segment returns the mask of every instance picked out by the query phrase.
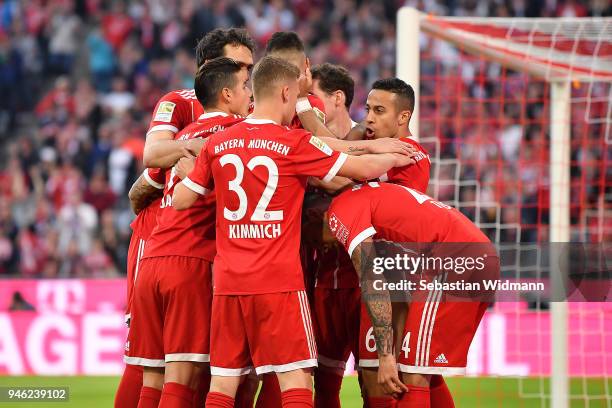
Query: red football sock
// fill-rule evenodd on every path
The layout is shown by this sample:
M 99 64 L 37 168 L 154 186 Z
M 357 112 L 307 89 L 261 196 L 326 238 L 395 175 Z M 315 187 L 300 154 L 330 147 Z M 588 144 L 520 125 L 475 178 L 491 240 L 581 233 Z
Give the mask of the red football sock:
M 248 376 L 239 386 L 236 393 L 235 402 L 234 408 L 253 408 L 256 391 L 249 388 L 252 385 L 250 381 L 248 381 Z
M 115 396 L 114 407 L 117 408 L 136 408 L 138 405 L 142 386 L 143 370 L 141 366 L 127 364 L 125 367 L 124 372 L 121 379 Z
M 282 401 L 282 408 L 313 408 L 313 394 L 310 389 L 302 388 L 293 388 L 285 391 L 281 393 Z
M 401 399 L 397 402 L 397 408 L 430 408 L 430 392 L 429 387 L 420 387 L 409 385 L 407 385 L 409 391 L 403 394 Z
M 396 400 L 391 397 L 367 397 L 367 404 L 368 408 L 392 408 L 396 407 Z
M 317 369 L 314 374 L 315 398 L 314 406 L 318 408 L 341 408 L 339 395 L 343 377 L 335 373 L 328 371 Z
M 276 408 L 280 407 L 282 403 L 281 396 L 281 392 L 277 377 L 275 373 L 265 374 L 262 381 L 262 387 L 257 400 L 256 408 Z
M 169 382 L 164 384 L 162 392 L 162 396 L 159 405 L 162 408 L 193 408 L 194 391 L 188 386 L 173 382 Z
M 140 398 L 137 407 L 140 408 L 157 408 L 159 404 L 160 398 L 161 400 L 162 391 L 155 388 L 143 386 L 140 392 Z
M 218 392 L 210 392 L 207 394 L 206 405 L 207 408 L 234 408 L 234 398 Z
M 431 377 L 430 386 L 430 404 L 432 408 L 455 408 L 453 398 L 445 382 L 444 378 L 440 375 L 435 375 Z
M 193 408 L 203 408 L 206 397 L 210 387 L 211 375 L 209 369 L 206 369 L 201 373 L 198 385 L 194 393 L 193 404 Z

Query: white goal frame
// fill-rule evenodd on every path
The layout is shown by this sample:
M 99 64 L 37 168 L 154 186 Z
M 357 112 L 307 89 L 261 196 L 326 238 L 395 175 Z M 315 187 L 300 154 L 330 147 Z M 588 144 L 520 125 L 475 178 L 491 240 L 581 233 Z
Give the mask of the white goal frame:
M 541 67 L 514 64 L 482 49 L 472 49 L 468 46 L 463 49 L 471 53 L 485 54 L 487 58 L 513 69 L 524 71 L 539 77 L 545 77 L 551 82 L 550 93 L 551 142 L 550 163 L 550 242 L 570 242 L 570 132 L 571 80 L 562 76 L 558 79 L 551 79 L 549 72 L 544 72 Z M 419 111 L 418 107 L 420 75 L 419 69 L 420 61 L 419 39 L 423 14 L 414 8 L 403 7 L 397 13 L 396 76 L 414 87 L 416 102 L 410 124 L 412 135 L 419 136 Z M 552 302 L 550 307 L 551 319 L 551 379 L 550 386 L 551 408 L 567 408 L 569 404 L 568 348 L 568 306 L 566 302 Z M 551 273 L 553 291 L 564 294 L 563 281 L 558 273 Z M 438 33 L 442 38 L 444 33 Z

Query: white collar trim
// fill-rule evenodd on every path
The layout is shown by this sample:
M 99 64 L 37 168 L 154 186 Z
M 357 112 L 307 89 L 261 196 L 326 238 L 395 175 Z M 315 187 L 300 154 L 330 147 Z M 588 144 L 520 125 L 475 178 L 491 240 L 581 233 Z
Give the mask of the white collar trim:
M 218 116 L 226 117 L 230 116 L 227 113 L 219 111 L 215 111 L 215 112 L 204 113 L 199 116 L 198 120 L 202 120 L 207 119 Z
M 262 119 L 248 118 L 244 120 L 245 123 L 252 124 L 277 124 L 277 123 L 271 120 L 267 119 Z

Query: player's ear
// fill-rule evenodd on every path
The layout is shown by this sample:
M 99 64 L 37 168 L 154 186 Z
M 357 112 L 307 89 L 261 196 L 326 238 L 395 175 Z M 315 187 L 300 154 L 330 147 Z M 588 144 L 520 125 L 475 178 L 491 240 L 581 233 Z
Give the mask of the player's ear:
M 284 85 L 281 90 L 281 95 L 283 102 L 283 103 L 287 103 L 290 99 L 289 97 L 290 95 L 290 91 L 289 86 L 285 85 Z
M 398 124 L 401 126 L 408 124 L 410 120 L 412 113 L 410 110 L 403 110 L 405 111 L 401 111 L 398 116 Z
M 344 105 L 345 101 L 345 97 L 344 92 L 340 91 L 342 90 L 339 90 L 335 91 L 335 105 L 338 106 Z
M 223 88 L 221 94 L 223 98 L 224 101 L 229 103 L 230 102 L 232 97 L 232 93 L 231 89 L 227 88 Z

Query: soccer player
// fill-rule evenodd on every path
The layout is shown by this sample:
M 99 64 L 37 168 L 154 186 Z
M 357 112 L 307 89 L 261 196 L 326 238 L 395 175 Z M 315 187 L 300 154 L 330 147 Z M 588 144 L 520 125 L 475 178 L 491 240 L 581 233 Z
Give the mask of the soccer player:
M 441 374 L 465 374 L 468 349 L 488 304 L 486 301 L 440 302 L 442 290 L 423 291 L 413 298 L 425 300 L 410 303 L 406 319 L 399 318 L 394 321 L 396 308 L 392 309 L 389 292 L 385 290 L 374 291 L 369 275 L 366 279 L 362 279 L 363 298 L 374 326 L 372 332 L 379 358 L 378 380 L 388 394 L 401 396 L 396 407 L 454 407 L 453 400 L 444 382 L 440 382 Z M 356 186 L 334 199 L 328 213 L 329 229 L 348 252 L 357 271 L 364 274 L 372 270 L 375 253 L 372 245 L 373 239 L 399 243 L 461 243 L 459 254 L 474 253 L 482 256 L 481 261 L 485 266 L 480 276 L 493 279 L 499 276 L 499 260 L 494 248 L 486 236 L 460 212 L 413 189 L 393 184 L 375 182 Z M 400 380 L 393 348 L 399 351 L 399 369 L 402 373 Z M 432 253 L 440 253 L 439 247 L 428 245 Z M 394 333 L 403 333 L 398 342 L 394 337 Z M 442 248 L 442 252 L 449 254 L 450 250 Z M 405 329 L 400 323 L 405 321 Z
M 128 251 L 127 274 L 127 293 L 126 322 L 129 322 L 130 309 L 134 283 L 145 244 L 156 223 L 156 215 L 159 208 L 159 201 L 151 201 L 156 196 L 155 191 L 163 191 L 165 179 L 165 168 L 171 167 L 182 157 L 196 155 L 202 145 L 202 139 L 174 140 L 175 134 L 196 120 L 204 111 L 192 88 L 168 92 L 158 101 L 147 134 L 144 155 L 144 164 L 149 167 L 136 181 L 132 187 L 129 196 L 134 210 L 141 210 L 132 224 L 132 234 Z M 201 39 L 196 49 L 196 61 L 199 68 L 205 61 L 224 56 L 232 58 L 250 67 L 253 63 L 254 42 L 245 29 L 215 29 Z M 123 408 L 136 408 L 137 400 L 142 384 L 142 367 L 127 364 L 115 398 L 115 406 Z M 202 388 L 207 388 L 209 379 L 203 378 Z M 199 392 L 196 397 L 200 396 L 204 392 Z M 126 352 L 130 344 L 126 343 Z
M 140 272 L 135 286 L 129 337 L 130 347 L 127 362 L 144 366 L 143 385 L 139 407 L 159 406 L 188 407 L 193 406 L 194 394 L 204 364 L 209 362 L 209 336 L 212 293 L 211 266 L 215 253 L 215 194 L 200 197 L 188 211 L 178 212 L 172 206 L 172 192 L 180 179 L 180 166 L 166 172 L 167 178 L 158 216 L 158 222 L 147 243 L 140 264 Z M 248 112 L 251 92 L 247 85 L 249 74 L 243 65 L 229 58 L 221 57 L 204 63 L 195 78 L 195 94 L 207 113 L 177 134 L 177 139 L 206 138 L 241 121 Z
M 202 139 L 176 140 L 174 136 L 177 132 L 196 120 L 204 112 L 192 88 L 168 92 L 158 103 L 146 137 L 143 160 L 146 167 L 155 167 L 168 168 L 172 166 L 182 157 L 200 151 Z M 249 71 L 253 64 L 253 53 L 256 45 L 246 30 L 234 28 L 226 29 L 217 28 L 206 34 L 198 44 L 196 50 L 196 62 L 198 67 L 202 66 L 206 61 L 223 56 L 230 58 L 245 65 Z
M 314 329 L 319 356 L 318 365 L 314 372 L 315 406 L 319 408 L 340 408 L 339 395 L 346 362 L 352 352 L 358 358 L 358 346 L 361 297 L 358 278 L 350 259 L 336 242 L 322 243 L 323 217 L 331 201 L 331 196 L 318 189 L 304 202 L 303 243 L 308 242 L 313 249 L 312 264 L 315 281 L 311 304 L 312 308 Z M 313 93 L 324 102 L 326 114 L 326 124 L 340 139 L 344 139 L 351 129 L 358 124 L 349 117 L 349 110 L 354 96 L 354 82 L 349 73 L 344 67 L 326 63 L 312 68 L 313 86 Z M 333 178 L 347 184 L 353 182 L 349 179 L 337 177 Z
M 177 209 L 188 208 L 214 184 L 217 201 L 217 255 L 215 259 L 213 310 L 211 333 L 211 372 L 213 376 L 206 404 L 208 408 L 233 406 L 234 398 L 241 376 L 254 371 L 258 374 L 275 372 L 281 386 L 283 407 L 312 407 L 312 397 L 310 372 L 317 364 L 317 352 L 299 257 L 300 215 L 303 197 L 308 176 L 330 179 L 338 174 L 362 180 L 377 177 L 392 167 L 412 163 L 411 155 L 390 154 L 351 156 L 333 150 L 318 138 L 303 130 L 290 130 L 286 127 L 292 120 L 299 91 L 298 86 L 299 69 L 282 59 L 266 56 L 256 65 L 252 76 L 255 105 L 254 113 L 243 122 L 214 136 L 204 148 L 189 176 L 176 186 L 173 197 L 173 206 Z
M 322 101 L 317 96 L 312 93 L 312 74 L 310 70 L 310 63 L 305 53 L 305 48 L 303 42 L 295 32 L 281 32 L 273 33 L 266 46 L 266 55 L 277 57 L 285 60 L 298 67 L 300 74 L 300 91 L 296 106 L 296 112 L 290 125 L 291 129 L 305 129 L 320 137 L 338 137 L 334 133 L 329 130 L 326 125 L 326 116 L 325 107 Z

